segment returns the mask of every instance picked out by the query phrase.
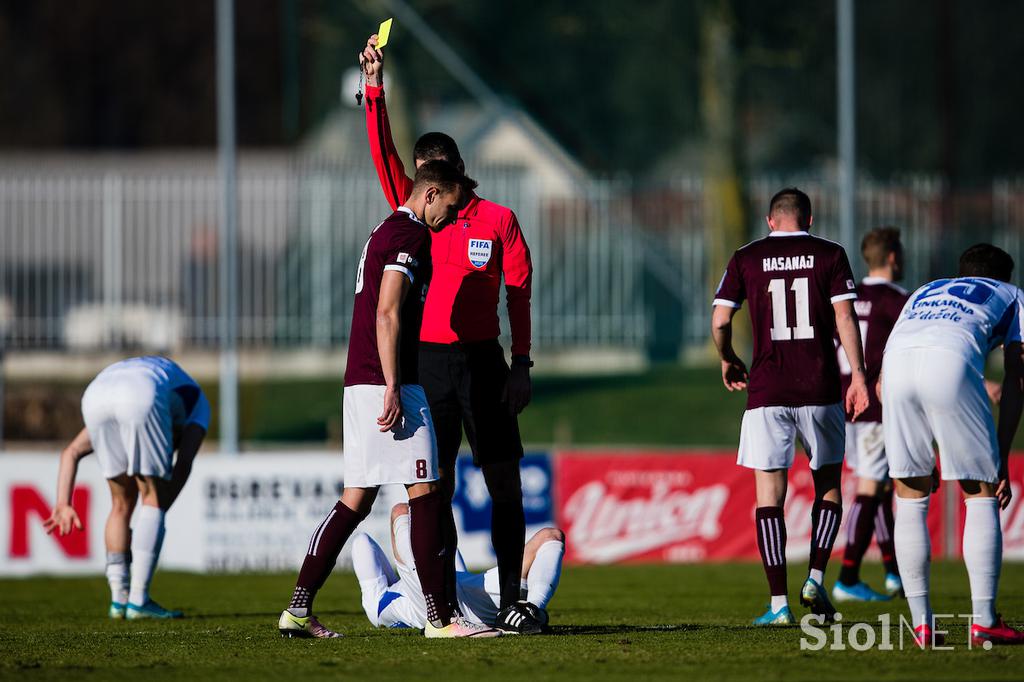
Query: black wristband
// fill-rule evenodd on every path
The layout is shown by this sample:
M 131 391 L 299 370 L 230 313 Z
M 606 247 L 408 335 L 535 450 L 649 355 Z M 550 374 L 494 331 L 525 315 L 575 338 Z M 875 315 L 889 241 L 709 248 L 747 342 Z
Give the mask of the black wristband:
M 524 366 L 530 368 L 534 367 L 534 363 L 528 355 L 512 355 L 512 366 Z

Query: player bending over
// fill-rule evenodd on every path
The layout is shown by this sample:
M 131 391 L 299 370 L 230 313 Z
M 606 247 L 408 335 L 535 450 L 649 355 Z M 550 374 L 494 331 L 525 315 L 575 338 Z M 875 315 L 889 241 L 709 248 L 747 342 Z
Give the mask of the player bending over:
M 930 546 L 927 519 L 935 462 L 932 440 L 938 443 L 942 479 L 958 481 L 965 499 L 966 511 L 962 549 L 970 584 L 974 619 L 970 634 L 973 643 L 1024 644 L 1024 634 L 1006 625 L 994 609 L 1003 552 L 999 510 L 1008 506 L 1012 494 L 1008 471 L 1008 453 L 1024 407 L 1024 362 L 1022 355 L 1024 293 L 1009 283 L 1015 263 L 1007 253 L 990 244 L 978 244 L 961 254 L 958 278 L 933 281 L 914 292 L 904 308 L 886 346 L 881 379 L 885 445 L 892 479 L 896 486 L 895 548 L 919 646 L 938 644 L 929 594 Z M 1003 345 L 1005 371 L 996 430 L 982 373 L 989 351 Z
M 893 493 L 885 452 L 882 422 L 882 407 L 875 393 L 886 342 L 909 294 L 893 283 L 902 279 L 903 251 L 898 228 L 880 227 L 867 232 L 861 243 L 861 253 L 868 267 L 868 274 L 857 287 L 854 308 L 857 314 L 864 347 L 869 403 L 868 409 L 855 422 L 848 413 L 846 428 L 846 465 L 856 473 L 857 485 L 856 499 L 847 520 L 847 541 L 839 577 L 832 590 L 832 598 L 838 602 L 857 601 L 886 601 L 901 593 L 902 589 L 893 542 Z M 885 594 L 876 592 L 860 579 L 860 569 L 873 534 L 881 551 L 885 572 Z M 844 387 L 848 387 L 850 372 L 845 353 L 840 347 L 838 356 Z
M 56 507 L 44 526 L 47 532 L 65 535 L 84 526 L 71 504 L 79 460 L 94 451 L 111 492 L 112 504 L 105 528 L 106 572 L 111 592 L 109 615 L 112 619 L 181 618 L 182 612 L 165 609 L 150 598 L 149 589 L 164 539 L 165 515 L 187 482 L 194 459 L 205 436 L 210 416 L 210 405 L 197 383 L 178 365 L 165 357 L 147 356 L 120 361 L 101 371 L 86 389 L 81 402 L 85 427 L 61 453 Z M 132 516 L 139 498 L 143 502 L 132 525 Z
M 331 638 L 341 636 L 321 624 L 313 615 L 313 599 L 332 571 L 344 543 L 370 511 L 381 484 L 405 484 L 411 511 L 411 554 L 415 556 L 427 610 L 426 637 L 493 637 L 501 633 L 464 619 L 448 604 L 442 522 L 447 499 L 438 489 L 438 466 L 436 442 L 430 411 L 418 377 L 418 339 L 424 301 L 431 276 L 430 235 L 452 221 L 476 184 L 448 162 L 434 161 L 419 167 L 409 199 L 370 233 L 357 268 L 354 304 L 344 390 L 344 491 L 340 499 L 311 537 L 289 607 L 280 615 L 278 629 L 284 636 Z
M 809 458 L 816 493 L 813 506 L 809 574 L 801 589 L 800 602 L 830 621 L 835 612 L 822 585 L 824 573 L 842 516 L 840 481 L 845 442 L 844 411 L 833 335 L 838 332 L 853 372 L 844 404 L 856 419 L 868 405 L 861 339 L 852 303 L 857 294 L 846 252 L 839 244 L 808 234 L 812 221 L 810 198 L 794 187 L 779 191 L 771 200 L 767 220 L 771 234 L 737 250 L 728 265 L 713 304 L 712 333 L 721 358 L 723 382 L 730 391 L 748 389 L 747 409 L 742 419 L 738 463 L 754 470 L 756 493 L 755 525 L 759 549 L 770 588 L 771 602 L 766 612 L 753 621 L 755 625 L 793 624 L 795 620 L 788 606 L 786 583 L 786 527 L 783 510 L 787 489 L 787 476 L 798 437 Z M 749 299 L 753 334 L 753 363 L 749 374 L 732 346 L 732 317 L 745 299 Z
M 424 601 L 411 550 L 409 505 L 397 503 L 391 513 L 391 538 L 395 564 L 394 569 L 380 546 L 366 533 L 357 533 L 353 538 L 352 561 L 362 594 L 362 605 L 369 620 L 376 627 L 423 628 L 427 619 Z M 544 528 L 536 533 L 526 544 L 521 574 L 520 601 L 536 620 L 546 626 L 548 620 L 546 607 L 557 589 L 564 550 L 564 533 L 556 528 Z M 468 572 L 458 551 L 456 557 L 458 603 L 463 614 L 473 622 L 493 626 L 498 617 L 500 605 L 500 585 L 498 568 L 494 567 L 483 573 Z

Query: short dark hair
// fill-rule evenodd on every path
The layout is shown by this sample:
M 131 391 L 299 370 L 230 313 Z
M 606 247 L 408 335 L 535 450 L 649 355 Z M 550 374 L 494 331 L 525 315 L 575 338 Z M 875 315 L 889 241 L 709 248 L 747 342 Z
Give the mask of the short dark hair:
M 897 253 L 902 250 L 902 244 L 900 239 L 901 233 L 898 228 L 890 226 L 881 226 L 873 229 L 864 236 L 861 243 L 861 254 L 869 268 L 878 268 L 885 267 L 890 254 Z
M 1009 282 L 1015 266 L 1013 258 L 1005 251 L 993 245 L 985 243 L 981 243 L 972 246 L 963 252 L 959 260 L 959 276 L 970 277 L 984 277 Z
M 809 228 L 812 214 L 811 207 L 811 202 L 807 194 L 795 187 L 783 188 L 772 197 L 769 208 L 769 219 L 781 214 L 794 217 L 799 227 L 803 229 Z
M 453 164 L 447 161 L 436 159 L 422 163 L 416 171 L 412 192 L 415 193 L 422 190 L 424 186 L 429 185 L 437 186 L 444 192 L 450 192 L 460 186 L 467 193 L 475 189 L 478 183 L 464 174 Z
M 449 135 L 439 132 L 428 132 L 421 136 L 414 145 L 414 160 L 428 161 L 438 159 L 447 161 L 454 165 L 458 165 L 461 160 L 461 156 L 456 142 Z

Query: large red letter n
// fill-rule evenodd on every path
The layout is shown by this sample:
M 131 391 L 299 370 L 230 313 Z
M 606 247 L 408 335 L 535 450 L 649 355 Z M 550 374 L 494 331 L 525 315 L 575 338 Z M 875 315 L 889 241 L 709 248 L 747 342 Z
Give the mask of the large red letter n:
M 29 530 L 30 514 L 35 514 L 41 522 L 49 517 L 52 510 L 36 488 L 28 486 L 12 486 L 10 502 L 11 518 L 11 526 L 9 556 L 13 558 L 27 558 L 29 554 Z M 70 535 L 61 536 L 54 532 L 53 536 L 66 556 L 73 558 L 87 558 L 89 554 L 88 529 L 90 494 L 88 487 L 78 486 L 73 491 L 72 504 L 83 523 L 84 531 L 73 530 Z

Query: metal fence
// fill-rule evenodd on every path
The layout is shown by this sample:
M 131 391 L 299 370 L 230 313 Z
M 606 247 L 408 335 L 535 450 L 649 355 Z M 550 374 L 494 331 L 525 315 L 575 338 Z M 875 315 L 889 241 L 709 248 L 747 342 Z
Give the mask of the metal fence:
M 128 349 L 166 350 L 217 345 L 218 181 L 211 166 L 163 165 L 153 170 L 22 170 L 0 174 L 0 314 L 9 347 L 36 349 Z M 705 231 L 714 227 L 715 207 L 707 207 L 699 177 L 650 184 L 620 178 L 581 184 L 573 196 L 553 196 L 516 168 L 476 168 L 483 196 L 515 208 L 533 253 L 535 268 L 533 311 L 535 346 L 546 349 L 570 347 L 679 348 L 706 343 L 713 274 L 709 270 Z M 325 347 L 346 342 L 357 258 L 370 229 L 388 212 L 376 180 L 366 167 L 293 161 L 241 172 L 239 187 L 239 343 L 244 347 Z M 999 180 L 990 188 L 950 200 L 936 180 L 913 178 L 884 184 L 862 182 L 858 199 L 858 223 L 864 227 L 885 223 L 903 227 L 908 259 L 907 283 L 911 286 L 949 271 L 961 246 L 987 238 L 1003 245 L 1022 263 L 1021 226 L 1024 222 L 1024 182 Z M 815 231 L 836 237 L 837 200 L 834 183 L 824 178 L 755 178 L 748 187 L 751 236 L 765 232 L 761 216 L 771 192 L 795 181 L 815 200 Z

